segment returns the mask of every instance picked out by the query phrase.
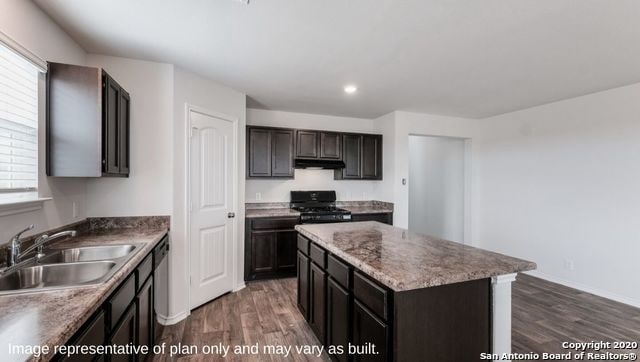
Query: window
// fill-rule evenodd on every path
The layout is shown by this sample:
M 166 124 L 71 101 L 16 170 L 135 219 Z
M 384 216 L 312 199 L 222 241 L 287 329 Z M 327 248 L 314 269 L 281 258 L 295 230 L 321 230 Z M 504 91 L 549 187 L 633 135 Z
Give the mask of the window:
M 38 184 L 38 88 L 39 70 L 29 61 L 0 42 L 0 193 L 36 191 Z

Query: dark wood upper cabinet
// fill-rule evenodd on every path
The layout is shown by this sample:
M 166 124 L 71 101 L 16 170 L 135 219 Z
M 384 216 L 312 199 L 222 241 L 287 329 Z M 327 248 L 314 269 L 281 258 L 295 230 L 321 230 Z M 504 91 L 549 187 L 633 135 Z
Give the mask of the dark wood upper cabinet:
M 295 131 L 290 129 L 285 129 L 258 127 L 248 126 L 247 131 L 247 178 L 293 178 L 294 174 L 293 162 L 294 144 L 294 137 Z
M 341 179 L 361 179 L 362 175 L 361 163 L 362 157 L 362 135 L 343 135 L 344 155 L 345 169 L 336 170 L 336 174 L 339 174 Z
M 129 167 L 130 161 L 129 157 L 130 149 L 130 139 L 129 135 L 130 131 L 130 94 L 121 88 L 119 104 L 120 115 L 119 124 L 120 155 L 120 173 L 128 175 L 129 173 Z
M 364 134 L 345 134 L 342 136 L 343 150 L 343 160 L 346 168 L 335 170 L 334 175 L 334 179 L 367 180 L 382 180 L 382 135 Z
M 363 180 L 382 180 L 382 135 L 347 133 L 313 130 L 299 130 L 280 128 L 253 126 L 247 126 L 247 145 L 246 150 L 247 178 L 294 178 L 294 159 L 343 161 L 346 168 L 334 170 L 334 179 Z
M 362 167 L 362 178 L 367 179 L 376 180 L 381 179 L 382 171 L 381 169 L 382 165 L 382 137 L 379 135 L 362 135 L 362 159 L 361 163 Z
M 247 128 L 247 177 L 271 177 L 271 137 L 269 129 L 253 128 Z
M 292 155 L 294 146 L 294 130 L 271 130 L 271 148 L 272 154 L 271 163 L 272 177 L 294 177 L 293 159 Z
M 315 131 L 298 130 L 296 133 L 296 158 L 318 158 L 319 154 L 319 132 Z
M 325 159 L 335 159 L 339 160 L 342 159 L 342 148 L 341 144 L 342 138 L 339 133 L 329 132 L 320 132 L 320 158 Z
M 128 93 L 111 77 L 103 69 L 58 63 L 49 63 L 47 78 L 47 115 L 46 119 L 47 159 L 47 175 L 61 177 L 94 177 L 109 176 L 128 177 L 130 170 L 129 164 L 130 150 L 129 134 L 130 122 L 130 98 Z

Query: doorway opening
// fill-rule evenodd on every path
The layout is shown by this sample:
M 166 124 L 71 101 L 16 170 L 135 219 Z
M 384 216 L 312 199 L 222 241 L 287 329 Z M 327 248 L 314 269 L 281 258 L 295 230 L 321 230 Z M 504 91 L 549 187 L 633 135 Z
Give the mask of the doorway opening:
M 467 182 L 467 152 L 469 140 L 461 138 L 415 135 L 410 135 L 408 148 L 409 152 L 409 230 L 415 232 L 461 243 L 465 243 L 466 219 L 465 211 Z

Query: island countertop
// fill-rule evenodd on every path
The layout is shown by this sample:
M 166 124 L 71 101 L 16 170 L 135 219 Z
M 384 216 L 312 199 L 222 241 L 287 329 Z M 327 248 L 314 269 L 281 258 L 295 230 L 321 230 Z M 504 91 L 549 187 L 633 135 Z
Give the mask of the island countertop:
M 531 270 L 536 269 L 536 264 L 532 262 L 477 248 L 412 232 L 378 222 L 368 221 L 324 224 L 303 224 L 295 227 L 298 232 L 391 289 L 398 292 L 450 284 Z

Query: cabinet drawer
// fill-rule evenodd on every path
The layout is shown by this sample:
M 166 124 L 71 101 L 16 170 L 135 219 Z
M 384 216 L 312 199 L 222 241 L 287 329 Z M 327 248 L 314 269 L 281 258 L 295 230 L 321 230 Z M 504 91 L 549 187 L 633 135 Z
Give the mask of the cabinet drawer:
M 348 265 L 339 260 L 333 255 L 328 255 L 327 260 L 327 270 L 329 274 L 334 279 L 342 286 L 348 289 L 351 287 L 349 282 L 350 278 L 350 269 Z
M 318 245 L 312 243 L 311 242 L 309 251 L 309 255 L 312 261 L 322 268 L 326 268 L 326 251 Z
M 109 326 L 111 329 L 115 326 L 134 299 L 135 293 L 135 276 L 131 275 L 122 285 L 118 291 L 114 293 L 107 303 L 108 309 L 110 313 Z
M 297 248 L 304 254 L 308 256 L 309 254 L 309 249 L 310 241 L 305 237 L 299 234 L 298 233 L 297 240 Z
M 288 218 L 284 219 L 258 219 L 252 220 L 251 225 L 252 230 L 269 230 L 290 229 L 294 229 L 298 222 L 298 218 Z
M 147 279 L 151 273 L 153 268 L 153 258 L 152 254 L 150 254 L 141 262 L 136 271 L 137 279 L 136 290 L 140 290 L 142 286 Z
M 385 320 L 388 318 L 388 292 L 380 286 L 379 286 L 357 271 L 354 272 L 353 287 L 354 296 L 358 299 L 372 311 L 377 315 Z

